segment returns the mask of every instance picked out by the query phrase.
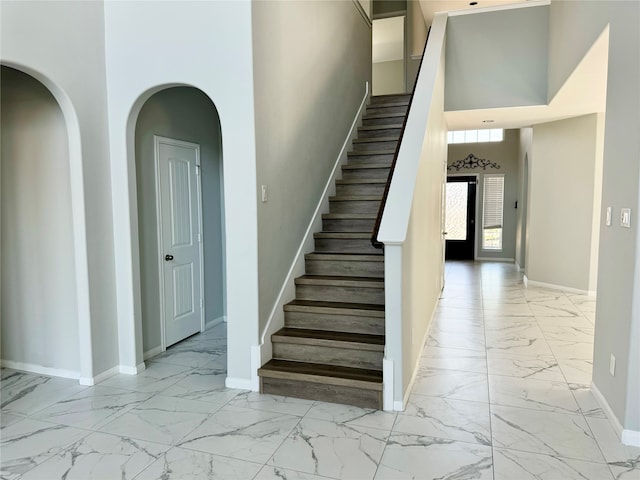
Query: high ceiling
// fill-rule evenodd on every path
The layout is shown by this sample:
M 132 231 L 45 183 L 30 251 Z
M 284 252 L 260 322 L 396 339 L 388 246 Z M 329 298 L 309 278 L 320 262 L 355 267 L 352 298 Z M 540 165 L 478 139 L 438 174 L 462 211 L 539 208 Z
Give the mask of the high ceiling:
M 420 5 L 427 25 L 431 25 L 435 13 L 439 12 L 459 10 L 463 10 L 480 9 L 488 7 L 501 6 L 518 3 L 522 3 L 526 0 L 477 0 L 477 5 L 469 5 L 474 0 L 420 0 Z

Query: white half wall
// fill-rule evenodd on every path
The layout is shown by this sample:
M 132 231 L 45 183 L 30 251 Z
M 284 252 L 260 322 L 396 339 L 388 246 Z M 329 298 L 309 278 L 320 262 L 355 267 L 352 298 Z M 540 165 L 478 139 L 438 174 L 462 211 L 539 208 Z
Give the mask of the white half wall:
M 393 398 L 393 405 L 385 404 L 384 409 L 403 410 L 426 334 L 441 291 L 444 265 L 442 202 L 447 158 L 446 127 L 444 116 L 444 44 L 447 14 L 436 14 L 421 71 L 418 77 L 412 107 L 409 113 L 377 240 L 385 244 L 385 363 L 393 372 L 393 386 L 385 376 L 385 400 Z M 391 387 L 393 394 L 388 394 Z

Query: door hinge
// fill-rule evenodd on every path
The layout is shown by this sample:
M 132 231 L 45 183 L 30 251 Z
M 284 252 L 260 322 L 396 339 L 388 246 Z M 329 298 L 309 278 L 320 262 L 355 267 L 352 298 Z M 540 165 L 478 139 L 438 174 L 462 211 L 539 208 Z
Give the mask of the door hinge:
M 197 236 L 197 240 L 200 244 L 202 242 L 202 238 L 200 233 L 198 233 Z
M 196 164 L 195 166 L 196 168 L 196 175 L 200 175 L 200 170 L 201 166 Z

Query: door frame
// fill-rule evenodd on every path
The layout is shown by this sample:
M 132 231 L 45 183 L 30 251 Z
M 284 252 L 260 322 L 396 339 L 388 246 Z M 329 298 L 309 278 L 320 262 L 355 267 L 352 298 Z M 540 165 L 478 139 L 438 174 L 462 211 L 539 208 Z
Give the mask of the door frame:
M 154 134 L 154 162 L 156 193 L 156 201 L 158 256 L 158 282 L 160 305 L 161 352 L 166 351 L 166 317 L 164 297 L 165 288 L 164 275 L 164 260 L 163 256 L 164 246 L 162 231 L 162 213 L 160 171 L 160 145 L 164 144 L 181 147 L 192 148 L 196 151 L 196 166 L 197 212 L 199 235 L 199 261 L 200 285 L 199 300 L 201 312 L 201 320 L 200 331 L 204 332 L 205 328 L 204 275 L 204 249 L 202 207 L 201 167 L 200 144 L 161 136 Z
M 479 207 L 479 203 L 478 201 L 480 193 L 480 173 L 456 173 L 452 174 L 448 173 L 445 178 L 445 184 L 448 177 L 475 177 L 476 179 L 475 205 L 474 220 L 475 227 L 474 236 L 474 253 L 473 257 L 474 261 L 478 261 L 478 245 L 479 241 L 478 234 L 479 230 L 478 227 Z M 446 210 L 446 204 L 445 206 L 445 212 Z

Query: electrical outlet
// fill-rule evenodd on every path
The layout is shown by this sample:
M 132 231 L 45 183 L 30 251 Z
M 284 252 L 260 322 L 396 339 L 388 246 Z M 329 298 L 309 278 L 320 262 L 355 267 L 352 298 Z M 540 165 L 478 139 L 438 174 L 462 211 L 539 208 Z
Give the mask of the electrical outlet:
M 614 376 L 615 376 L 615 372 L 616 360 L 614 355 L 612 354 L 611 353 L 610 360 L 610 366 L 609 370 L 611 375 Z
M 264 204 L 265 203 L 268 201 L 268 189 L 267 185 L 262 185 L 261 188 L 261 200 Z
M 611 226 L 612 224 L 612 207 L 607 207 L 606 210 L 606 216 L 605 225 L 607 226 Z

